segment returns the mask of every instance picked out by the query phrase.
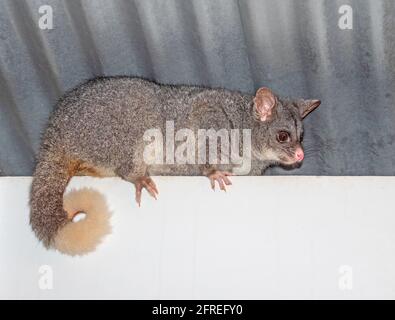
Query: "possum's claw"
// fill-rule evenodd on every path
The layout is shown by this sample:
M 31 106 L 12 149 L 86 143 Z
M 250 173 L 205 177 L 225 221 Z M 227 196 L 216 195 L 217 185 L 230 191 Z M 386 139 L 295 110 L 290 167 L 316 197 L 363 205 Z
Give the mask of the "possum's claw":
M 214 191 L 215 189 L 215 182 L 217 181 L 221 190 L 226 191 L 226 187 L 224 186 L 232 185 L 232 184 L 229 178 L 227 177 L 232 175 L 232 173 L 225 171 L 215 171 L 208 175 L 209 180 L 210 178 L 211 187 Z
M 142 189 L 145 188 L 151 196 L 157 199 L 157 196 L 159 193 L 155 184 L 153 180 L 149 177 L 140 177 L 135 181 L 136 195 L 136 203 L 137 201 L 139 208 L 141 204 L 141 199 Z

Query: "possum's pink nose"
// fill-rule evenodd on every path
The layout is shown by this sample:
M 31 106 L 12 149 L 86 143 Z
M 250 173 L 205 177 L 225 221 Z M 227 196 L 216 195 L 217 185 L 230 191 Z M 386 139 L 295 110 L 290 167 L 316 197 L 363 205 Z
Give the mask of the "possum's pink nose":
M 302 149 L 301 148 L 297 148 L 295 152 L 295 160 L 299 162 L 301 162 L 304 158 L 304 153 Z

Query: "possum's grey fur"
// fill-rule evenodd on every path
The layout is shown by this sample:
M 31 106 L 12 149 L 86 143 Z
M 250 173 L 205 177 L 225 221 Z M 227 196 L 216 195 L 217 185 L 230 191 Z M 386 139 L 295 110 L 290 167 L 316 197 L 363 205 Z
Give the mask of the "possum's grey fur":
M 30 223 L 38 238 L 48 247 L 55 246 L 57 234 L 70 220 L 75 213 L 63 210 L 63 193 L 72 175 L 117 176 L 134 183 L 135 178 L 149 174 L 180 175 L 196 175 L 204 173 L 208 166 L 190 165 L 163 165 L 147 166 L 143 160 L 142 153 L 145 144 L 142 138 L 145 131 L 150 128 L 158 128 L 164 131 L 166 120 L 174 120 L 175 130 L 182 128 L 198 129 L 211 128 L 217 129 L 247 128 L 253 130 L 251 135 L 253 153 L 251 174 L 259 174 L 268 166 L 274 163 L 281 163 L 280 153 L 292 153 L 295 146 L 300 144 L 302 133 L 302 116 L 300 110 L 306 105 L 305 101 L 299 104 L 291 100 L 278 100 L 274 115 L 271 121 L 263 123 L 257 120 L 254 112 L 253 95 L 222 89 L 211 89 L 193 86 L 177 86 L 163 85 L 139 78 L 125 77 L 109 77 L 92 80 L 67 93 L 58 103 L 56 109 L 51 117 L 42 141 L 31 189 L 31 208 Z M 275 139 L 277 130 L 286 128 L 295 138 L 295 144 L 286 147 L 278 145 Z

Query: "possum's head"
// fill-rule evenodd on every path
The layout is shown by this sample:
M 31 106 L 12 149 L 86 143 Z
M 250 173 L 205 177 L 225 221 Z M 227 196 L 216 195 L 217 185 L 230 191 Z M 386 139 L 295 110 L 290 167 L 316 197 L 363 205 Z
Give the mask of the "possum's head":
M 318 100 L 306 100 L 302 99 L 288 100 L 280 100 L 269 88 L 260 88 L 254 97 L 252 111 L 254 115 L 254 123 L 252 131 L 252 149 L 254 156 L 260 160 L 275 163 L 282 165 L 298 165 L 304 160 L 304 154 L 302 145 L 303 133 L 303 127 L 302 120 L 311 112 L 319 106 L 321 102 Z

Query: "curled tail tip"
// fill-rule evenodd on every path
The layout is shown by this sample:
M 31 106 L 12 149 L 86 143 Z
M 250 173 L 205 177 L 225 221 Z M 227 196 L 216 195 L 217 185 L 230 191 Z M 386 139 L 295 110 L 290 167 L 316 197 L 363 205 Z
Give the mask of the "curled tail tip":
M 110 218 L 111 214 L 104 197 L 101 193 L 90 188 L 81 188 L 83 189 L 73 190 L 64 195 L 63 202 L 64 209 L 67 213 L 69 222 L 59 230 L 52 241 L 51 246 L 61 252 L 72 256 L 79 255 L 84 255 L 95 250 L 98 244 L 100 244 L 104 237 L 111 232 Z M 76 222 L 72 219 L 79 213 L 85 213 L 85 218 Z

